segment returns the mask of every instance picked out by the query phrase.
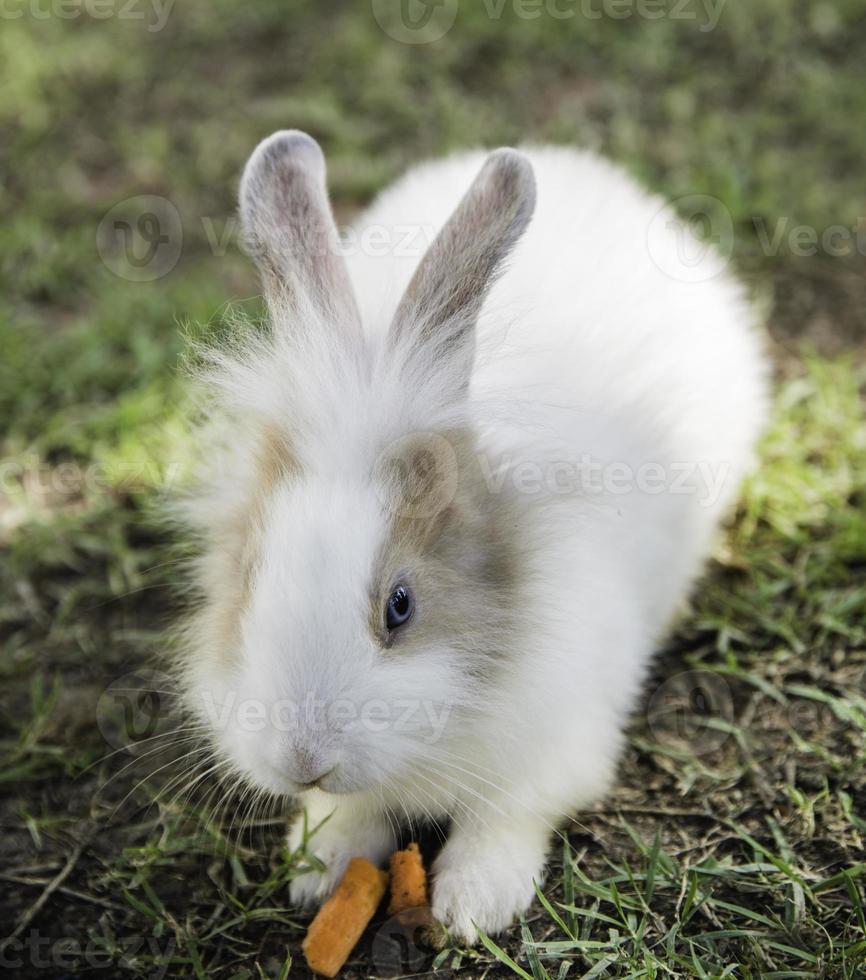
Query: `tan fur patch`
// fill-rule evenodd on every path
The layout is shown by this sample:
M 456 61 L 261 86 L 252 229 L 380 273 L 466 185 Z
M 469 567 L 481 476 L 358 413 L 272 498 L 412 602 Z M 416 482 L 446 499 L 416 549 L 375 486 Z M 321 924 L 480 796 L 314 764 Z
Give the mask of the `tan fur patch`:
M 289 435 L 283 430 L 273 425 L 268 425 L 263 429 L 256 452 L 257 468 L 256 491 L 254 501 L 254 507 L 261 511 L 263 504 L 270 496 L 277 484 L 286 479 L 299 477 L 302 471 L 299 461 L 294 453 Z
M 240 620 L 250 601 L 260 549 L 267 505 L 277 486 L 286 480 L 299 478 L 302 471 L 287 433 L 274 425 L 261 430 L 253 453 L 254 471 L 248 496 L 241 504 L 227 513 L 214 529 L 208 557 L 202 569 L 202 576 L 207 605 L 202 612 L 200 624 L 206 634 L 208 647 L 224 662 L 230 661 L 232 652 L 238 649 L 240 638 Z

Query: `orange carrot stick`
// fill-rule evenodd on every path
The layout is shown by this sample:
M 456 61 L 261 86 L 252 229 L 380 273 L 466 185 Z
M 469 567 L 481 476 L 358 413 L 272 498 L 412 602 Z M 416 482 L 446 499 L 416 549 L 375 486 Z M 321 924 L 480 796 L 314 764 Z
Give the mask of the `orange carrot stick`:
M 399 914 L 409 909 L 427 906 L 427 878 L 422 857 L 417 843 L 412 843 L 404 850 L 395 852 L 390 858 L 391 882 L 391 898 L 388 910 L 389 915 Z
M 377 908 L 387 888 L 388 873 L 380 870 L 364 858 L 353 858 L 335 891 L 323 905 L 310 925 L 302 946 L 310 970 L 332 979 L 345 963 Z

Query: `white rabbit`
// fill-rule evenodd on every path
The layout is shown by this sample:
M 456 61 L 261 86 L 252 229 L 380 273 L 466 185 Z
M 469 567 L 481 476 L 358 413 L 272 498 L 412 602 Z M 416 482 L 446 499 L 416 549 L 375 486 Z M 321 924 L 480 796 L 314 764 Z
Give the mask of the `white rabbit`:
M 609 786 L 651 654 L 684 600 L 752 458 L 766 406 L 766 367 L 743 293 L 716 254 L 696 241 L 663 203 L 601 158 L 565 147 L 469 153 L 418 167 L 384 193 L 341 242 L 330 214 L 321 149 L 306 134 L 284 130 L 261 143 L 246 166 L 239 195 L 244 233 L 261 269 L 271 329 L 216 357 L 215 449 L 208 451 L 210 470 L 189 512 L 204 538 L 197 579 L 204 601 L 189 629 L 184 688 L 225 764 L 257 790 L 300 797 L 304 812 L 289 835 L 294 847 L 317 825 L 308 846 L 326 865 L 293 881 L 292 900 L 311 903 L 325 898 L 354 854 L 381 863 L 392 850 L 398 821 L 450 820 L 449 836 L 432 868 L 433 914 L 462 942 L 505 929 L 528 907 L 543 873 L 551 833 L 571 812 L 598 799 Z

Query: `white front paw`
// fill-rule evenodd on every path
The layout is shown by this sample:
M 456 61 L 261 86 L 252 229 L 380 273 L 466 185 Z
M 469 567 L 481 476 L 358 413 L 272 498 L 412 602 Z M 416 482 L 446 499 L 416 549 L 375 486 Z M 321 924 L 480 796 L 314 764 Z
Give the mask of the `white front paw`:
M 312 813 L 308 811 L 306 822 L 303 813 L 298 816 L 290 829 L 287 842 L 288 849 L 296 855 L 302 870 L 289 884 L 289 893 L 292 904 L 298 906 L 310 906 L 319 904 L 329 896 L 341 879 L 350 860 L 358 856 L 365 857 L 375 864 L 380 864 L 393 848 L 393 840 L 389 829 L 379 820 L 365 814 L 347 814 L 341 810 L 330 815 L 317 806 Z M 303 870 L 304 865 L 309 863 L 309 870 Z M 316 860 L 308 862 L 308 857 Z
M 543 871 L 543 855 L 536 852 L 519 854 L 502 847 L 452 848 L 449 843 L 439 856 L 434 867 L 432 906 L 434 918 L 446 927 L 452 940 L 473 944 L 477 942 L 479 929 L 489 936 L 501 932 L 509 927 L 527 910 L 535 895 L 533 880 L 540 882 Z
M 292 905 L 302 907 L 318 905 L 328 897 L 342 878 L 349 861 L 353 855 L 350 843 L 343 841 L 330 841 L 323 845 L 317 842 L 315 847 L 310 846 L 309 851 L 324 868 L 312 867 L 308 870 L 303 870 L 289 883 L 289 894 Z
M 344 873 L 350 859 L 355 853 L 353 842 L 336 826 L 331 827 L 331 818 L 316 827 L 311 815 L 305 817 L 303 813 L 296 818 L 290 829 L 287 844 L 290 851 L 295 854 L 301 868 L 308 864 L 310 870 L 303 870 L 290 882 L 289 891 L 292 905 L 309 906 L 321 903 L 334 889 Z

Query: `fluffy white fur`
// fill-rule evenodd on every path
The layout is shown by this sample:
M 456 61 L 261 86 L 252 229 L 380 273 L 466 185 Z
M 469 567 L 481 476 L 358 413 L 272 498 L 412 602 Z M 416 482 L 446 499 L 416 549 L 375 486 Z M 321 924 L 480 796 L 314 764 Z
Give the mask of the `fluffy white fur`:
M 357 309 L 343 299 L 331 306 L 305 287 L 303 265 L 287 291 L 270 289 L 271 334 L 222 357 L 216 373 L 222 448 L 192 512 L 206 539 L 199 579 L 207 599 L 186 669 L 186 687 L 198 713 L 213 723 L 218 752 L 254 786 L 285 795 L 327 771 L 319 786 L 300 795 L 314 850 L 327 870 L 298 877 L 291 888 L 294 901 L 321 901 L 355 854 L 381 862 L 394 845 L 394 820 L 451 817 L 450 835 L 433 867 L 433 911 L 459 941 L 505 929 L 526 909 L 543 874 L 550 833 L 568 814 L 602 796 L 614 775 L 627 716 L 637 703 L 649 659 L 701 568 L 719 523 L 750 464 L 766 407 L 765 367 L 743 292 L 719 258 L 691 243 L 684 261 L 682 228 L 662 204 L 609 162 L 571 148 L 525 149 L 538 189 L 534 216 L 482 304 L 470 390 L 462 397 L 447 364 L 402 352 L 389 341 L 388 328 L 426 245 L 454 211 L 484 162 L 485 153 L 469 153 L 418 167 L 385 192 L 357 222 L 345 252 Z M 370 578 L 391 524 L 392 505 L 374 473 L 384 450 L 409 432 L 445 432 L 461 425 L 473 429 L 493 509 L 507 496 L 520 524 L 521 566 L 509 635 L 485 607 L 474 612 L 501 656 L 494 669 L 466 669 L 476 650 L 444 639 L 411 650 L 383 649 L 370 633 Z M 286 431 L 300 468 L 269 488 L 244 548 L 253 551 L 250 594 L 232 632 L 220 620 L 241 560 L 224 544 L 256 495 L 256 434 L 269 426 Z M 266 195 L 268 171 L 247 178 L 247 194 Z M 262 236 L 276 240 L 282 215 L 271 210 Z M 290 723 L 274 725 L 273 706 L 289 705 Z M 304 825 L 298 820 L 289 841 L 300 845 Z

